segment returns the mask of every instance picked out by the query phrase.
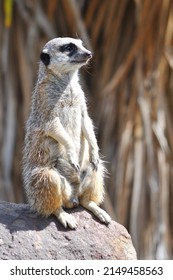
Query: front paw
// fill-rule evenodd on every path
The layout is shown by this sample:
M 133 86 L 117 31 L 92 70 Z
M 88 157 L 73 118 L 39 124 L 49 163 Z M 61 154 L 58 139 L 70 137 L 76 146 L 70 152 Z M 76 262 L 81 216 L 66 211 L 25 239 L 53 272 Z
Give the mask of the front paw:
M 70 159 L 69 162 L 73 169 L 75 169 L 75 170 L 78 174 L 80 171 L 80 167 L 77 161 L 76 161 L 72 159 Z
M 71 165 L 75 170 L 78 174 L 80 171 L 80 167 L 78 163 L 73 163 L 75 162 L 71 163 Z
M 80 171 L 80 167 L 78 161 L 77 161 L 75 153 L 70 151 L 70 152 L 67 153 L 68 159 L 69 162 L 73 169 L 75 169 L 75 170 L 78 174 Z
M 99 159 L 98 155 L 92 155 L 90 162 L 91 162 L 93 169 L 94 170 L 96 170 L 97 171 L 99 163 Z

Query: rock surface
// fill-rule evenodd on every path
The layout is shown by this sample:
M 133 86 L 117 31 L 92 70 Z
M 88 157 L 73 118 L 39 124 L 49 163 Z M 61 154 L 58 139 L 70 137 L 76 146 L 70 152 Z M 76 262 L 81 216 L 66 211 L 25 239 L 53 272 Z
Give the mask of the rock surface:
M 52 216 L 47 219 L 38 216 L 30 210 L 28 205 L 11 203 L 0 201 L 0 259 L 33 259 L 31 260 L 40 259 L 55 259 L 59 260 L 86 259 L 100 259 L 111 260 L 136 259 L 136 253 L 132 243 L 131 238 L 126 229 L 121 225 L 113 221 L 107 226 L 101 223 L 87 211 L 80 207 L 67 211 L 75 217 L 78 223 L 78 228 L 75 230 L 66 229 L 57 221 L 56 217 Z

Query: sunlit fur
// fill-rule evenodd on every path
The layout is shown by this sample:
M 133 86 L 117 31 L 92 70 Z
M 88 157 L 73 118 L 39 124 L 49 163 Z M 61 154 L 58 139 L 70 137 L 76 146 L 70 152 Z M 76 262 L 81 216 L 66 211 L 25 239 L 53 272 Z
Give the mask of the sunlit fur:
M 55 214 L 60 222 L 66 227 L 76 228 L 77 224 L 73 216 L 65 212 L 63 208 L 70 208 L 77 206 L 78 202 L 83 206 L 93 212 L 102 222 L 109 223 L 111 219 L 107 213 L 98 206 L 103 200 L 104 196 L 104 167 L 102 162 L 99 158 L 98 147 L 91 119 L 88 115 L 84 94 L 78 80 L 78 69 L 89 61 L 91 54 L 87 49 L 83 47 L 81 40 L 69 38 L 57 38 L 48 42 L 41 51 L 50 55 L 50 63 L 45 64 L 40 60 L 38 79 L 33 93 L 32 100 L 31 112 L 26 125 L 26 130 L 23 159 L 23 176 L 26 193 L 30 206 L 40 214 L 44 216 Z M 77 48 L 76 52 L 72 55 L 68 52 L 61 52 L 59 47 L 72 42 Z

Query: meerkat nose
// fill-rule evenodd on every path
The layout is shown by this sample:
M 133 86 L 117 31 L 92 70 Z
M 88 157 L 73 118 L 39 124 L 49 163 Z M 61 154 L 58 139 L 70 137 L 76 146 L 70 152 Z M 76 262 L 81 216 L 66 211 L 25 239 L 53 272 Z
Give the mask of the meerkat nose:
M 85 53 L 85 54 L 87 58 L 91 58 L 93 54 L 91 54 L 93 53 L 89 51 Z

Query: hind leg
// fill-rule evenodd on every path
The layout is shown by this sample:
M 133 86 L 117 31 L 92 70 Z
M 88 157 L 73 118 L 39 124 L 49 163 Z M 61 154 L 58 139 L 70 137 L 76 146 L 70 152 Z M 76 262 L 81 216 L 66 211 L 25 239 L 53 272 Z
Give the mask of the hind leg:
M 74 217 L 66 212 L 64 210 L 62 207 L 60 207 L 53 212 L 53 213 L 57 218 L 60 223 L 66 228 L 68 227 L 72 229 L 76 229 L 77 227 L 77 223 Z M 71 187 L 69 183 L 68 182 L 65 177 L 61 176 L 60 176 L 62 184 L 62 194 L 63 206 L 65 206 L 68 208 L 72 208 L 74 205 L 72 200 L 71 202 L 72 192 Z M 68 191 L 68 196 L 67 194 Z
M 104 195 L 104 184 L 103 180 L 104 174 L 104 168 L 102 164 L 100 163 L 97 170 L 93 170 L 92 167 L 89 166 L 86 171 L 86 174 L 81 184 L 81 187 L 80 192 L 81 190 L 80 199 L 80 204 L 85 208 L 92 212 L 94 215 L 98 217 L 100 221 L 105 223 L 107 224 L 111 221 L 111 217 L 102 209 L 98 206 L 103 201 Z
M 26 187 L 27 193 L 28 201 L 32 208 L 36 210 L 40 214 L 46 217 L 53 214 L 58 218 L 59 222 L 66 227 L 70 226 L 69 227 L 73 229 L 77 227 L 75 219 L 69 214 L 64 211 L 62 207 L 63 207 L 64 202 L 68 201 L 71 196 L 71 186 L 65 178 L 65 177 L 61 176 L 56 169 L 44 168 L 34 168 L 31 173 L 30 183 L 28 187 Z
M 73 216 L 64 211 L 62 207 L 59 208 L 55 211 L 53 213 L 57 218 L 60 223 L 66 228 L 68 227 L 72 229 L 76 229 L 77 227 L 77 223 Z

